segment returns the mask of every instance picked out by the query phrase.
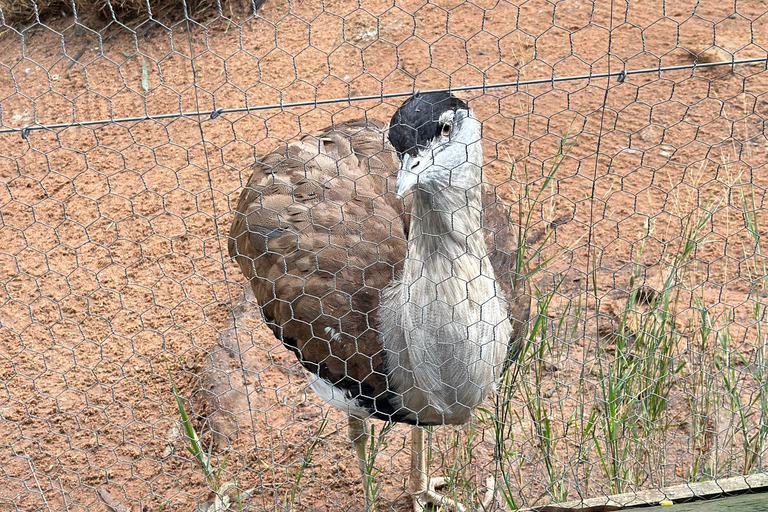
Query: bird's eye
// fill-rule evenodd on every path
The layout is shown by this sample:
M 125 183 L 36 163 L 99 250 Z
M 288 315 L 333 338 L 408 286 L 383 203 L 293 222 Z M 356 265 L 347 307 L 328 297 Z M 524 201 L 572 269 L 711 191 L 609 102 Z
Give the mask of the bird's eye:
M 449 124 L 443 124 L 441 127 L 441 135 L 445 137 L 448 137 L 450 134 L 450 128 L 451 128 Z

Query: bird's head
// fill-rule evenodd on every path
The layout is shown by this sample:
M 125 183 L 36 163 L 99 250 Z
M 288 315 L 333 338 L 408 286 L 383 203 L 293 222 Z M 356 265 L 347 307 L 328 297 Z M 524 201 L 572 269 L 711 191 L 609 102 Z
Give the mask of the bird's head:
M 403 103 L 393 116 L 389 128 L 389 140 L 396 151 L 400 162 L 396 188 L 397 195 L 402 197 L 416 188 L 429 192 L 451 187 L 469 188 L 478 185 L 481 180 L 482 155 L 480 146 L 481 134 L 481 124 L 474 116 L 465 102 L 449 93 L 443 92 L 417 93 Z

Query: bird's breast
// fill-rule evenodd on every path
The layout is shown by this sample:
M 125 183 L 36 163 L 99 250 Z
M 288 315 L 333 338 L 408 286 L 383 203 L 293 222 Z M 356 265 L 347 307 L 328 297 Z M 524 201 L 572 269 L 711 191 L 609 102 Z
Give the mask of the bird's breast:
M 403 397 L 403 407 L 414 415 L 420 424 L 456 424 L 468 421 L 472 410 L 494 389 L 506 356 L 511 327 L 506 312 L 506 300 L 497 292 L 493 275 L 486 274 L 490 266 L 474 255 L 466 254 L 457 258 L 430 258 L 424 261 L 406 262 L 402 278 L 385 290 L 381 307 L 382 342 L 387 355 L 390 388 Z

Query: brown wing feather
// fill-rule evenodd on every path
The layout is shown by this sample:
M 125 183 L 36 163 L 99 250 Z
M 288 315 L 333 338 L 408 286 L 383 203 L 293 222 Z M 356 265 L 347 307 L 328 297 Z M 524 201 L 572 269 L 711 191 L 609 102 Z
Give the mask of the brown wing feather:
M 396 157 L 386 141 L 383 122 L 358 120 L 336 126 L 334 130 L 323 130 L 266 156 L 264 161 L 254 165 L 253 174 L 240 198 L 230 233 L 229 250 L 250 282 L 266 319 L 277 337 L 293 350 L 308 369 L 354 395 L 377 397 L 387 392 L 383 353 L 377 332 L 376 313 L 380 290 L 390 283 L 401 267 L 406 250 L 403 204 L 393 193 L 398 165 Z
M 265 318 L 277 337 L 293 350 L 306 368 L 356 397 L 370 398 L 370 407 L 387 418 L 387 372 L 377 325 L 379 294 L 402 268 L 409 220 L 402 202 L 393 194 L 399 162 L 385 137 L 385 123 L 363 119 L 348 122 L 305 136 L 301 140 L 273 152 L 253 166 L 253 173 L 239 200 L 230 232 L 229 254 L 235 258 L 252 287 Z M 495 191 L 490 187 L 484 190 L 486 239 L 497 278 L 511 302 L 510 315 L 515 322 L 515 338 L 521 334 L 530 303 L 523 280 L 515 270 L 517 235 L 507 207 L 496 201 Z

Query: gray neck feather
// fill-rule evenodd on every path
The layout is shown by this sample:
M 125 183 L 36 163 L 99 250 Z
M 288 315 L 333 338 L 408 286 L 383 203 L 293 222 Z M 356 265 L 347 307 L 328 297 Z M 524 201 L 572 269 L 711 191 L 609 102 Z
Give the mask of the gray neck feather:
M 446 187 L 439 191 L 430 193 L 423 190 L 416 190 L 414 194 L 408 245 L 408 258 L 423 262 L 429 258 L 438 255 L 454 259 L 468 252 L 479 249 L 468 242 L 471 237 L 481 235 L 481 205 L 480 184 L 468 190 L 455 187 Z M 485 246 L 479 247 L 485 253 Z M 481 257 L 485 254 L 474 254 Z
M 401 278 L 386 290 L 382 302 L 383 341 L 389 362 L 391 387 L 402 394 L 404 407 L 418 412 L 418 421 L 426 423 L 462 423 L 468 421 L 471 412 L 494 387 L 504 360 L 511 329 L 507 316 L 506 300 L 498 290 L 482 232 L 481 170 L 477 162 L 464 160 L 452 174 L 463 178 L 452 180 L 457 184 L 428 182 L 421 184 L 414 193 L 407 253 Z

